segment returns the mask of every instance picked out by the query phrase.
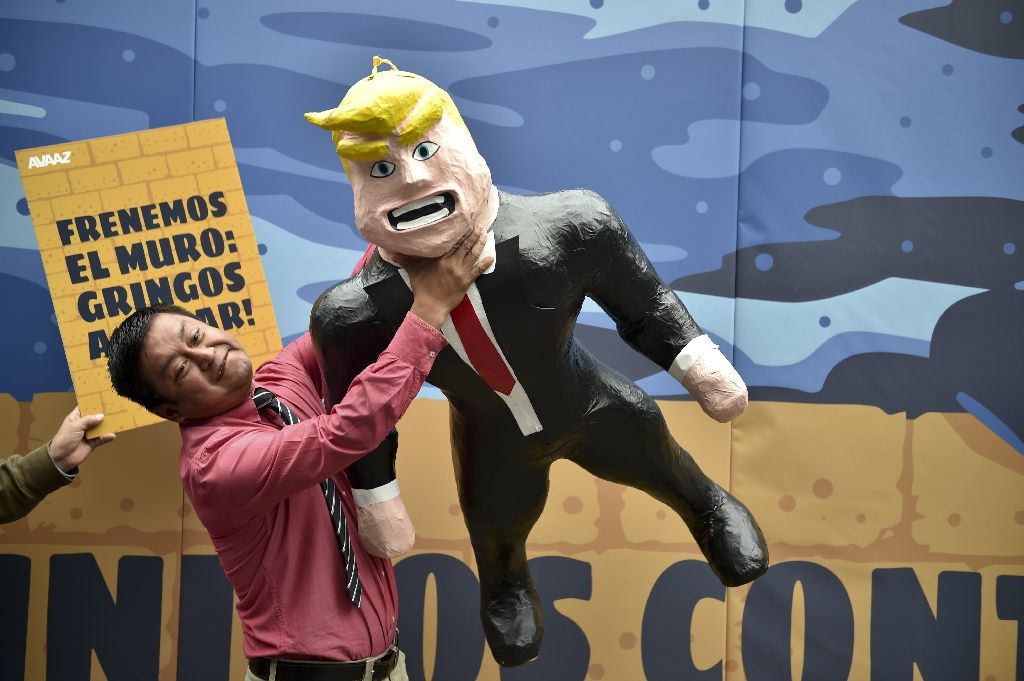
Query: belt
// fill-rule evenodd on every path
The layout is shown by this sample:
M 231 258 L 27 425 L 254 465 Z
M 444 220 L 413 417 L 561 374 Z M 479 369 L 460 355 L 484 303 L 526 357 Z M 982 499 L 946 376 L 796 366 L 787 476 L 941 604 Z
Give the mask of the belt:
M 397 647 L 393 647 L 383 656 L 375 661 L 341 662 L 291 660 L 276 659 L 276 681 L 363 681 L 367 678 L 379 681 L 387 678 L 396 666 L 399 656 Z M 271 679 L 272 658 L 255 658 L 248 661 L 248 669 L 259 678 Z M 372 676 L 366 677 L 367 665 L 372 665 Z

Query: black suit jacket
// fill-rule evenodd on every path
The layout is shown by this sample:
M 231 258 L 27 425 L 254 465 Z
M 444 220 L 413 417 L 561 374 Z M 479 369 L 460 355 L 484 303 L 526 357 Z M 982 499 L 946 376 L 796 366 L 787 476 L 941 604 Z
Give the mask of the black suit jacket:
M 526 437 L 538 443 L 551 442 L 607 401 L 635 399 L 636 386 L 595 359 L 573 337 L 573 330 L 585 296 L 593 298 L 615 321 L 624 340 L 666 370 L 687 342 L 702 333 L 676 296 L 661 280 L 617 214 L 600 196 L 582 189 L 532 196 L 501 194 L 498 214 L 492 226 L 496 243 L 496 267 L 493 273 L 481 276 L 476 283 L 497 341 L 532 402 L 544 430 Z M 337 404 L 357 374 L 374 361 L 387 346 L 413 302 L 412 294 L 394 266 L 375 254 L 359 274 L 326 290 L 314 304 L 311 319 L 312 336 L 323 363 L 330 401 Z M 506 405 L 449 346 L 439 354 L 427 380 L 447 395 L 460 430 L 490 441 L 516 441 L 524 438 Z

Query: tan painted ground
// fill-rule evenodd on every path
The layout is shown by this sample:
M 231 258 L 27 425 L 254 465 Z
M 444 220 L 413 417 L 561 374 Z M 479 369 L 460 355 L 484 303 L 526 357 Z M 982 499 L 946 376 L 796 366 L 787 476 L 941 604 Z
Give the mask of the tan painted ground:
M 709 421 L 693 403 L 661 403 L 674 434 L 711 476 L 726 484 L 754 510 L 771 544 L 773 562 L 804 560 L 822 565 L 838 577 L 851 597 L 855 620 L 855 655 L 850 681 L 867 681 L 872 569 L 912 566 L 934 608 L 937 574 L 943 570 L 976 571 L 982 575 L 981 679 L 1008 681 L 1015 676 L 1016 623 L 998 619 L 995 610 L 995 580 L 998 575 L 1024 575 L 1024 467 L 1022 457 L 967 414 L 928 414 L 912 421 L 871 407 L 756 403 L 732 427 Z M 165 562 L 160 678 L 175 679 L 179 556 L 212 553 L 209 541 L 184 499 L 177 478 L 178 432 L 172 424 L 160 424 L 124 433 L 86 463 L 79 481 L 53 495 L 25 519 L 0 528 L 3 551 L 32 558 L 27 678 L 45 678 L 46 608 L 50 555 L 92 551 L 112 589 L 116 588 L 117 560 L 124 555 L 159 555 Z M 530 556 L 563 555 L 592 564 L 593 594 L 589 601 L 563 599 L 556 607 L 585 631 L 592 649 L 588 679 L 613 681 L 643 678 L 640 659 L 642 614 L 656 578 L 677 561 L 701 558 L 683 525 L 667 508 L 637 492 L 601 481 L 565 462 L 553 466 L 548 507 L 529 538 Z M 443 401 L 417 400 L 401 424 L 400 478 L 404 496 L 419 533 L 415 552 L 448 553 L 472 566 L 472 556 L 455 495 L 447 433 L 447 405 Z M 745 680 L 739 647 L 745 588 L 730 591 L 726 604 L 710 598 L 698 604 L 688 636 L 694 661 L 705 668 L 722 661 L 728 681 Z M 0 396 L 0 437 L 9 451 L 24 451 L 48 438 L 74 403 L 71 394 L 41 394 L 30 404 Z M 803 665 L 801 593 L 795 597 L 793 665 Z M 240 632 L 235 622 L 232 679 L 244 676 Z M 479 681 L 498 681 L 498 666 L 485 654 Z M 435 632 L 425 633 L 426 669 L 432 669 Z M 436 601 L 428 588 L 425 622 L 436 621 Z M 93 679 L 105 679 L 99 663 L 94 661 Z

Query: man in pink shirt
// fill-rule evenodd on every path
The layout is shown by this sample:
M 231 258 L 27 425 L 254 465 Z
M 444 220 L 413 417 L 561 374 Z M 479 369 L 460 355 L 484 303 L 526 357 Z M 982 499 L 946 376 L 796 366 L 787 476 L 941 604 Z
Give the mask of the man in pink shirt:
M 370 555 L 356 538 L 356 510 L 345 468 L 378 446 L 407 409 L 447 341 L 437 329 L 492 259 L 480 256 L 487 238 L 475 229 L 438 259 L 404 259 L 412 284 L 415 302 L 385 352 L 353 381 L 344 399 L 325 414 L 321 371 L 307 333 L 254 372 L 243 346 L 231 335 L 203 323 L 183 309 L 166 306 L 139 309 L 114 330 L 108 351 L 108 366 L 115 391 L 180 426 L 183 442 L 179 470 L 185 491 L 208 532 L 236 595 L 249 667 L 247 680 L 309 681 L 381 679 L 406 680 L 404 657 L 397 648 L 397 589 L 390 561 Z

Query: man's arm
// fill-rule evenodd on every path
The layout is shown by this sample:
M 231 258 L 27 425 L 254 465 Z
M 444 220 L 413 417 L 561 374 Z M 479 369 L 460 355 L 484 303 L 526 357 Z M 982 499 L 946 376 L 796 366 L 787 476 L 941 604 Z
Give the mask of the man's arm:
M 439 332 L 414 316 L 409 315 L 388 347 L 377 360 L 356 377 L 345 397 L 326 414 L 282 428 L 224 429 L 225 437 L 211 440 L 205 453 L 192 461 L 189 476 L 194 491 L 241 519 L 252 517 L 268 510 L 284 499 L 315 484 L 352 464 L 382 442 L 416 396 L 438 353 L 447 342 Z
M 54 465 L 49 455 L 47 445 L 43 445 L 25 456 L 13 455 L 0 461 L 0 523 L 7 523 L 25 516 L 48 494 L 69 483 L 71 479 L 64 476 Z
M 707 414 L 719 421 L 729 421 L 745 409 L 747 402 L 746 386 L 731 364 L 703 332 L 674 292 L 665 286 L 644 252 L 611 206 L 600 196 L 591 192 L 581 192 L 579 198 L 584 204 L 580 212 L 591 217 L 581 233 L 584 242 L 583 275 L 587 283 L 584 292 L 602 307 L 616 323 L 618 333 L 627 343 L 666 370 L 692 394 Z
M 114 439 L 114 434 L 103 435 L 96 438 L 88 438 L 84 435 L 88 429 L 102 421 L 103 414 L 82 417 L 77 406 L 64 420 L 51 442 L 36 449 L 24 456 L 14 455 L 0 461 L 0 524 L 16 520 L 26 515 L 47 495 L 71 482 L 76 477 L 78 465 L 86 459 L 95 448 Z
M 491 264 L 492 258 L 479 258 L 486 240 L 482 228 L 465 235 L 445 256 L 430 260 L 401 262 L 410 273 L 415 303 L 385 350 L 347 386 L 336 390 L 345 394 L 328 414 L 277 430 L 256 427 L 228 433 L 224 441 L 210 443 L 207 453 L 192 460 L 189 483 L 196 493 L 209 495 L 208 501 L 243 519 L 266 511 L 280 501 L 347 467 L 381 443 L 410 405 L 447 341 L 438 330 L 445 316 L 461 299 L 472 282 Z M 330 380 L 330 367 L 325 366 L 325 372 Z M 346 347 L 332 349 L 344 354 Z

